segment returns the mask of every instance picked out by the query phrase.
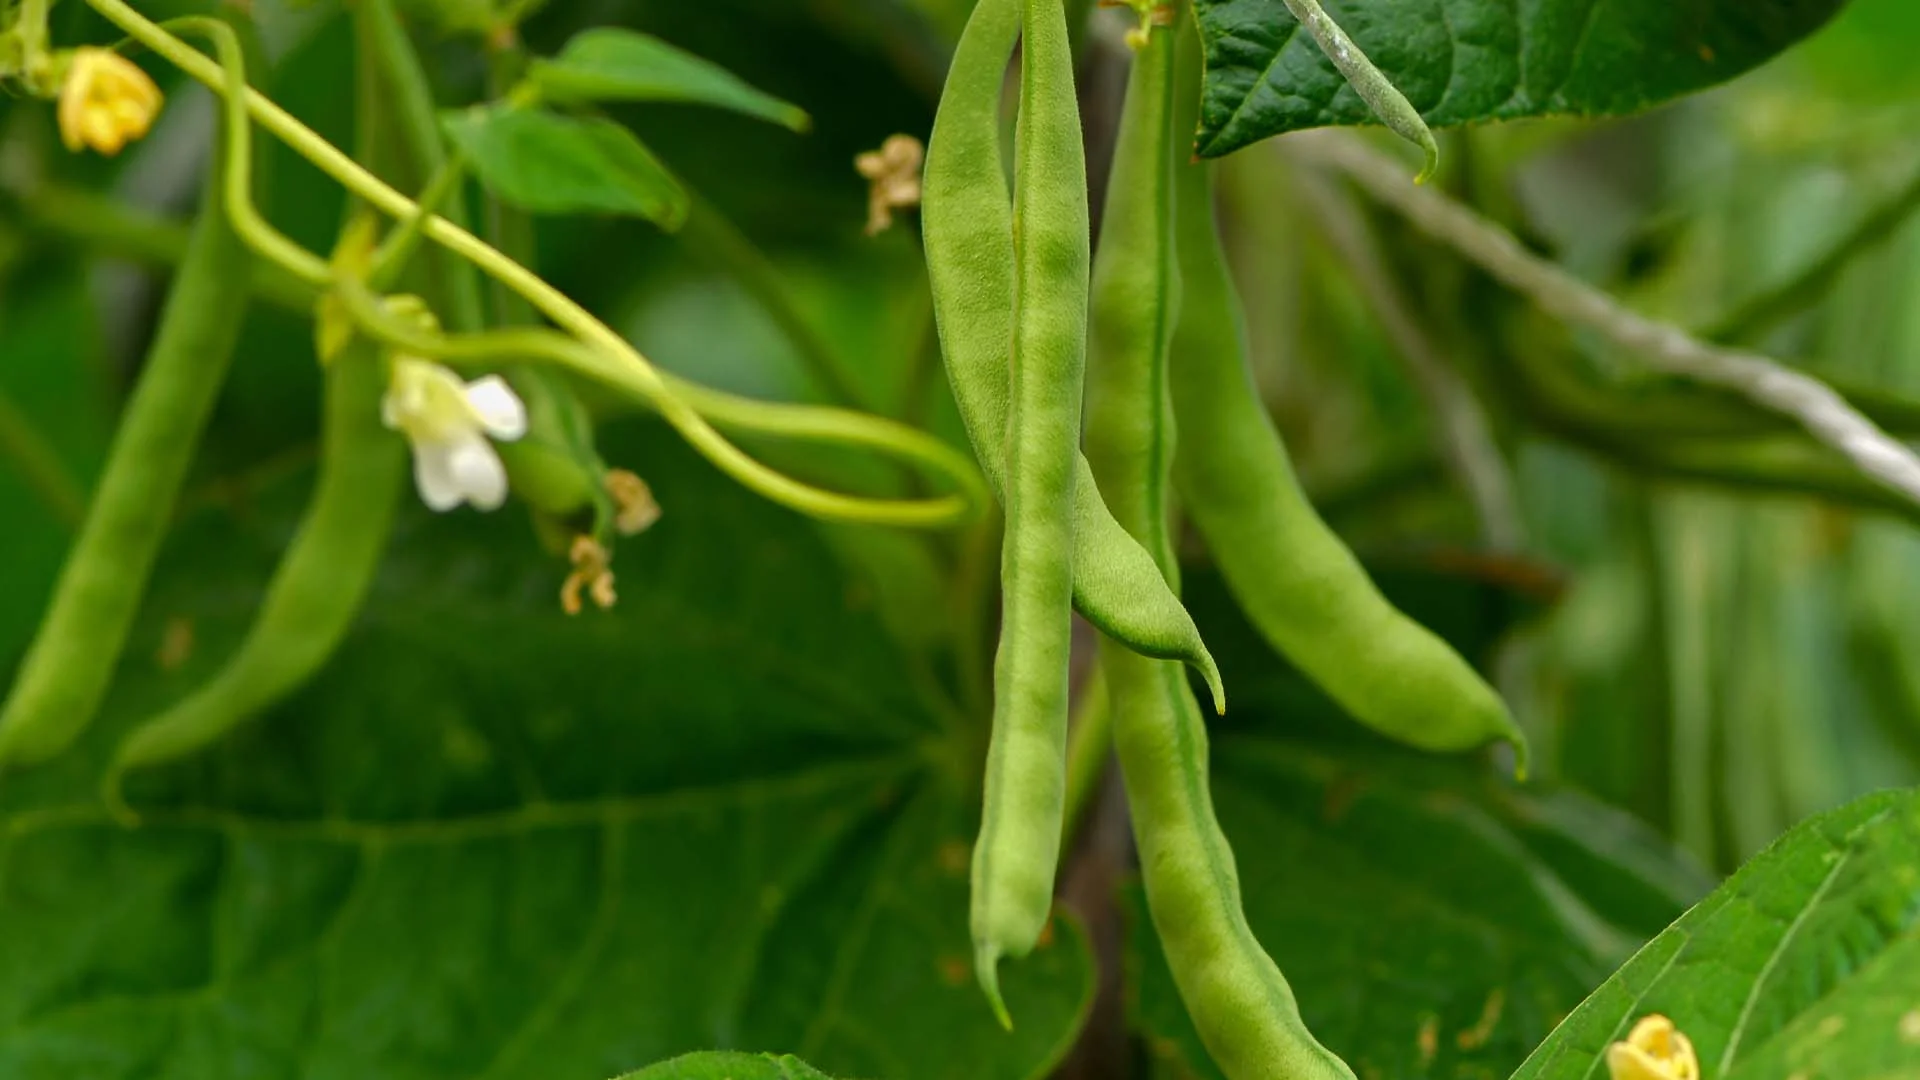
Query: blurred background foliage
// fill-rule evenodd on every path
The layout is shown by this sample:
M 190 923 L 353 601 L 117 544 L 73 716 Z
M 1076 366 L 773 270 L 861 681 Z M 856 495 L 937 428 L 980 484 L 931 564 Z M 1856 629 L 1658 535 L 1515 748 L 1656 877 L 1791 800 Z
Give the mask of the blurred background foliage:
M 1920 549 L 1914 518 L 1747 480 L 1722 486 L 1648 467 L 1647 449 L 1663 440 L 1637 406 L 1634 366 L 1545 321 L 1350 192 L 1288 159 L 1284 138 L 1226 162 L 1226 221 L 1261 383 L 1320 506 L 1367 559 L 1456 639 L 1480 643 L 1536 745 L 1541 776 L 1582 789 L 1674 839 L 1706 867 L 1726 872 L 1798 820 L 1877 787 L 1920 783 Z M 1732 85 L 1628 121 L 1534 121 L 1448 133 L 1445 185 L 1549 255 L 1643 310 L 1699 331 L 1737 331 L 1768 352 L 1851 384 L 1920 397 L 1920 187 L 1919 8 L 1906 0 L 1859 0 L 1805 46 Z M 861 407 L 919 422 L 963 443 L 940 369 L 914 229 L 865 238 L 866 191 L 851 162 L 894 132 L 926 133 L 966 0 L 567 0 L 536 11 L 522 29 L 530 51 L 549 54 L 581 27 L 636 26 L 719 63 L 810 112 L 815 127 L 804 137 L 729 115 L 645 105 L 610 110 L 770 258 Z M 156 134 L 113 161 L 62 153 L 44 106 L 0 103 L 0 671 L 25 649 L 146 341 L 213 129 L 209 96 L 176 80 Z M 698 241 L 637 221 L 541 220 L 537 266 L 667 367 L 729 389 L 788 400 L 832 400 L 817 364 Z M 313 454 L 317 381 L 305 316 L 262 304 L 208 437 L 187 513 L 217 505 L 245 518 L 279 478 L 304 471 Z M 351 29 L 335 4 L 260 4 L 273 95 L 325 135 L 351 145 Z M 1485 406 L 1513 477 L 1520 516 L 1501 530 L 1476 515 L 1406 360 L 1407 337 L 1384 330 L 1382 299 L 1423 348 L 1463 374 Z M 850 576 L 872 587 L 898 636 L 936 638 L 947 609 L 887 601 L 965 558 L 965 542 L 945 541 L 931 570 L 914 543 L 825 529 Z M 266 164 L 268 213 L 293 236 L 324 251 L 341 220 L 341 195 L 303 163 L 276 149 Z M 483 99 L 489 74 L 471 10 L 419 0 L 413 14 L 452 32 L 426 46 L 443 105 Z M 1082 39 L 1086 112 L 1097 161 L 1116 111 L 1125 55 L 1105 15 Z M 1844 266 L 1818 289 L 1751 307 L 1844 246 Z M 60 40 L 108 40 L 106 29 L 73 3 L 56 10 Z M 1577 374 L 1576 409 L 1531 383 L 1541 366 Z M 1250 748 L 1238 786 L 1257 790 L 1270 763 Z M 187 12 L 192 1 L 148 5 L 155 16 Z M 1661 918 L 1616 921 L 1645 937 Z

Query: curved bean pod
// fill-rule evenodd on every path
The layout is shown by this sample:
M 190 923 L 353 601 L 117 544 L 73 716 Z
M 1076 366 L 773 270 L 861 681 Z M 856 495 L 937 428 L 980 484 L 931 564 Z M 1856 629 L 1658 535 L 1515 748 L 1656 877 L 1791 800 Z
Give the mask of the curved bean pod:
M 1215 815 L 1208 784 L 1208 741 L 1204 720 L 1181 669 L 1103 641 L 1100 658 L 1112 704 L 1115 745 L 1120 758 L 1151 917 L 1183 1000 L 1211 1056 L 1229 1080 L 1352 1080 L 1352 1072 L 1304 1026 L 1290 984 L 1254 936 L 1245 918 L 1234 857 Z M 1096 275 L 1096 350 L 1090 361 L 1096 394 L 1088 437 L 1095 472 L 1114 489 L 1141 493 L 1118 510 L 1122 522 L 1158 559 L 1170 582 L 1176 575 L 1166 494 L 1175 450 L 1168 382 L 1170 330 L 1184 297 L 1174 260 L 1175 214 L 1191 208 L 1174 200 L 1175 175 L 1196 171 L 1175 136 L 1174 116 L 1190 116 L 1200 77 L 1197 64 L 1176 64 L 1176 33 L 1156 29 L 1135 64 L 1122 121 Z
M 1038 943 L 1051 910 L 1064 808 L 1073 586 L 1073 505 L 1087 338 L 1090 221 L 1084 153 L 1066 22 L 1061 0 L 1025 0 L 1014 198 L 1015 305 L 1011 355 L 1011 409 L 1006 429 L 1001 635 L 995 660 L 993 726 L 987 758 L 982 822 L 973 857 L 971 925 L 978 978 L 1002 1024 L 1011 1026 L 996 979 L 999 958 L 1025 955 Z
M 216 163 L 209 173 L 207 193 L 137 386 L 127 404 L 87 518 L 59 579 L 51 606 L 24 662 L 0 719 L 0 766 L 37 763 L 60 753 L 91 723 L 119 660 L 193 456 L 230 363 L 245 316 L 252 260 L 221 209 L 221 168 Z
M 1290 12 L 1308 31 L 1322 51 L 1385 127 L 1423 150 L 1424 163 L 1415 183 L 1425 183 L 1438 171 L 1440 153 L 1437 140 L 1419 112 L 1385 74 L 1379 70 L 1338 24 L 1321 7 L 1319 0 L 1284 0 Z
M 119 805 L 119 787 L 125 772 L 178 759 L 209 745 L 298 688 L 322 666 L 345 635 L 371 583 L 392 527 L 395 510 L 408 485 L 407 451 L 403 438 L 381 425 L 381 401 L 386 388 L 384 365 L 373 343 L 360 338 L 335 357 L 326 371 L 321 466 L 317 487 L 294 540 L 276 570 L 253 625 L 240 647 L 219 673 L 185 699 L 129 733 L 118 747 L 105 781 L 110 804 Z
M 999 115 L 1002 82 L 1019 30 L 1019 0 L 979 0 L 956 51 L 928 149 L 923 220 L 928 269 L 943 356 L 953 393 L 983 471 L 997 493 L 1005 492 L 1005 432 L 1011 407 L 1006 369 L 1014 309 L 1013 215 L 1003 168 Z M 1083 456 L 1075 459 L 1073 550 L 1075 607 L 1096 627 L 1144 655 L 1187 662 L 1201 672 L 1212 689 L 1216 710 L 1225 711 L 1225 697 L 1218 670 L 1189 614 L 1154 568 L 1153 560 L 1114 519 Z
M 1501 697 L 1448 644 L 1387 602 L 1346 545 L 1325 525 L 1301 490 L 1280 435 L 1256 393 L 1242 355 L 1239 309 L 1214 224 L 1211 186 L 1204 168 L 1188 167 L 1178 177 L 1177 246 L 1184 291 L 1171 374 L 1173 406 L 1179 426 L 1190 435 L 1175 462 L 1175 487 L 1236 598 L 1260 633 L 1361 723 L 1418 749 L 1459 752 L 1499 738 L 1514 744 L 1523 776 L 1528 759 L 1525 741 Z

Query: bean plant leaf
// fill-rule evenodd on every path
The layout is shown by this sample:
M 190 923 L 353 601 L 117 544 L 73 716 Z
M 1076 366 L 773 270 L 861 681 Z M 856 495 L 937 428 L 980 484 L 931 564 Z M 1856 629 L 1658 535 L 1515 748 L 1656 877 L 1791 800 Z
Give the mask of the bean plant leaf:
M 1464 1079 L 1506 1075 L 1629 954 L 1710 889 L 1713 882 L 1646 827 L 1575 792 L 1515 786 L 1482 760 L 1427 757 L 1396 749 L 1346 719 L 1252 635 L 1211 574 L 1193 573 L 1187 583 L 1191 604 L 1235 694 L 1235 707 L 1215 741 L 1212 757 L 1216 810 L 1237 854 L 1250 925 L 1288 976 L 1310 1029 L 1362 1076 Z M 1135 1020 L 1167 1076 L 1218 1077 L 1185 1013 L 1137 892 L 1129 932 Z M 1416 593 L 1453 612 L 1473 609 L 1476 586 L 1456 583 L 1450 593 L 1424 581 Z M 1460 618 L 1453 627 L 1476 640 L 1486 631 L 1474 618 Z M 1383 575 L 1390 595 L 1405 602 L 1407 591 Z
M 641 1070 L 618 1080 L 835 1080 L 793 1056 L 757 1055 L 728 1052 L 709 1052 L 688 1055 Z
M 1434 126 L 1551 115 L 1610 116 L 1630 114 L 1732 78 L 1762 63 L 1823 25 L 1846 0 L 1575 0 L 1324 0 L 1324 8 Z M 1369 123 L 1372 116 L 1280 0 L 1195 0 L 1208 56 L 1199 147 L 1204 156 L 1221 156 L 1273 135 L 1312 127 Z
M 605 27 L 586 30 L 574 36 L 555 58 L 535 61 L 528 76 L 544 96 L 557 101 L 580 102 L 640 101 L 700 104 L 726 109 L 802 132 L 810 127 L 810 117 L 800 108 L 760 91 L 723 68 L 647 34 L 621 28 Z
M 1515 1074 L 1515 1080 L 1593 1077 L 1607 1048 L 1647 1013 L 1670 1017 L 1696 1046 L 1704 1080 L 1776 1080 L 1788 1077 L 1894 1080 L 1920 1071 L 1920 791 L 1878 793 L 1800 824 L 1649 944 L 1592 995 Z
M 645 218 L 673 231 L 686 220 L 691 200 L 683 186 L 631 131 L 607 119 L 565 117 L 541 110 L 504 107 L 479 107 L 443 114 L 443 125 L 449 136 L 468 157 L 477 175 L 492 193 L 515 206 L 537 214 L 610 214 Z
M 0 291 L 0 354 L 10 358 L 0 366 L 0 506 L 8 506 L 6 527 L 0 530 L 0 563 L 10 568 L 0 575 L 0 658 L 22 648 L 31 640 L 86 504 L 87 488 L 103 456 L 110 435 L 109 410 L 96 388 L 93 374 L 102 366 L 100 319 L 81 272 L 21 273 L 10 267 Z
M 611 462 L 642 463 L 666 516 L 618 552 L 619 606 L 570 619 L 558 610 L 563 565 L 500 517 L 408 515 L 353 635 L 311 688 L 201 757 L 130 779 L 141 826 L 124 828 L 103 813 L 95 789 L 104 758 L 127 728 L 214 672 L 246 626 L 303 496 L 294 484 L 251 499 L 245 517 L 202 511 L 170 545 L 106 713 L 73 754 L 0 783 L 0 1076 L 260 1080 L 325 1075 L 377 1080 L 602 1080 L 683 1054 L 720 1049 L 794 1054 L 836 1077 L 1041 1078 L 1075 1038 L 1093 991 L 1084 935 L 1062 919 L 1045 948 L 1003 972 L 1018 1028 L 1003 1033 L 973 983 L 966 919 L 967 868 L 979 794 L 951 781 L 949 747 L 978 743 L 894 643 L 808 524 L 727 482 L 650 421 L 607 430 L 601 444 Z

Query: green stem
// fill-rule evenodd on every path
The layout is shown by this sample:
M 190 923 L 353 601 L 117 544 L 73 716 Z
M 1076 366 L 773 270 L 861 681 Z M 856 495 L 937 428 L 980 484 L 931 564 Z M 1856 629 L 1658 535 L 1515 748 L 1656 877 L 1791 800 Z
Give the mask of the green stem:
M 362 63 L 372 65 L 370 88 L 387 91 L 374 97 L 388 105 L 386 125 L 397 133 L 398 177 L 405 187 L 430 189 L 434 194 L 422 203 L 451 222 L 463 225 L 468 221 L 460 199 L 464 170 L 446 151 L 427 74 L 392 0 L 355 0 Z M 459 331 L 477 330 L 484 325 L 480 288 L 470 266 L 438 249 L 424 261 L 435 294 L 446 307 L 442 314 L 449 328 Z
M 788 414 L 780 434 L 857 446 L 889 446 L 904 457 L 943 464 L 969 493 L 927 500 L 868 499 L 824 491 L 772 470 L 726 440 L 691 401 L 689 394 L 716 406 L 728 398 L 669 377 L 652 365 L 625 339 L 536 274 L 444 217 L 422 213 L 417 203 L 385 183 L 246 84 L 243 60 L 231 29 L 214 20 L 192 19 L 180 22 L 214 39 L 218 64 L 119 0 L 89 0 L 102 15 L 193 77 L 217 90 L 234 121 L 228 149 L 241 156 L 249 149 L 248 114 L 292 148 L 373 207 L 397 219 L 421 218 L 426 235 L 506 284 L 578 340 L 529 338 L 526 344 L 544 358 L 630 394 L 654 407 L 694 448 L 725 473 L 762 496 L 807 514 L 830 520 L 921 528 L 943 528 L 970 517 L 982 501 L 974 492 L 985 485 L 951 449 L 926 435 L 873 418 L 826 410 L 803 421 Z M 335 278 L 331 267 L 275 231 L 255 211 L 247 191 L 248 172 L 228 166 L 225 198 L 236 229 L 255 249 L 317 286 L 332 287 L 345 297 L 353 283 Z M 456 339 L 435 339 L 423 355 L 459 356 Z M 497 363 L 506 358 L 491 343 L 472 358 Z M 383 315 L 376 303 L 359 305 L 363 321 Z M 744 412 L 759 417 L 772 405 Z
M 436 173 L 418 200 L 419 210 L 396 226 L 374 254 L 367 275 L 368 284 L 377 289 L 384 288 L 396 279 L 418 249 L 425 221 L 456 193 L 465 180 L 467 172 L 464 155 L 456 153 L 441 162 Z M 463 300 L 450 300 L 453 312 L 462 313 L 467 306 Z M 457 295 L 463 291 L 457 288 L 443 288 L 437 291 L 441 296 Z M 463 314 L 449 317 L 456 329 L 462 329 L 460 322 Z
M 1517 348 L 1499 350 L 1506 384 L 1529 421 L 1553 435 L 1640 475 L 1762 493 L 1802 496 L 1920 521 L 1920 507 L 1866 478 L 1798 431 L 1783 427 L 1753 432 L 1737 441 L 1651 437 L 1627 403 L 1607 401 L 1609 391 L 1569 377 L 1563 367 L 1525 343 Z
M 65 527 L 71 530 L 79 527 L 86 513 L 86 496 L 83 487 L 66 468 L 51 444 L 26 414 L 5 395 L 0 393 L 0 459 L 10 463 L 15 473 Z
M 152 22 L 122 0 L 88 0 L 95 10 L 129 35 L 229 101 L 229 107 L 251 115 L 256 122 L 349 191 L 396 220 L 408 218 L 419 210 L 413 200 L 372 174 L 269 99 L 240 82 L 232 86 L 224 67 Z M 661 373 L 626 340 L 549 283 L 441 215 L 427 217 L 422 228 L 430 239 L 467 259 L 523 297 L 569 333 L 609 354 L 604 365 L 617 370 L 617 383 L 646 389 L 650 396 L 661 392 Z M 302 250 L 290 257 L 310 272 L 316 259 Z M 258 223 L 250 205 L 241 209 L 246 219 Z M 328 270 L 320 263 L 319 280 L 324 284 Z
M 796 351 L 804 367 L 832 401 L 854 407 L 873 408 L 852 378 L 844 371 L 837 352 L 804 315 L 775 265 L 750 239 L 712 205 L 695 196 L 688 218 L 677 235 L 683 248 L 732 279 L 762 309 Z
M 8 202 L 30 233 L 85 247 L 102 256 L 125 259 L 147 267 L 170 270 L 178 266 L 187 248 L 189 226 L 86 190 L 46 182 L 30 192 L 13 194 Z M 309 312 L 317 295 L 311 286 L 272 262 L 258 260 L 251 275 L 251 291 L 257 300 L 300 313 Z
M 503 253 L 526 266 L 536 267 L 537 239 L 531 217 L 488 192 L 484 197 L 483 212 L 487 240 Z M 520 83 L 527 64 L 526 53 L 516 33 L 490 43 L 487 53 L 487 86 L 489 97 L 499 101 L 508 98 Z M 489 280 L 489 296 L 492 307 L 492 326 L 534 325 L 539 320 L 528 303 L 497 280 Z
M 1062 851 L 1070 846 L 1101 787 L 1113 754 L 1113 714 L 1106 679 L 1096 671 L 1083 689 L 1083 696 L 1070 728 L 1067 752 L 1067 776 L 1065 788 Z
M 373 295 L 354 282 L 342 282 L 337 292 L 362 328 L 392 348 L 454 364 L 555 363 L 624 390 L 654 408 L 717 466 L 745 486 L 773 500 L 823 519 L 914 527 L 944 527 L 972 515 L 988 498 L 984 483 L 968 459 L 934 437 L 886 419 L 828 407 L 770 404 L 700 386 L 663 372 L 645 385 L 605 354 L 556 332 L 533 328 L 505 329 L 465 335 L 442 336 L 425 333 L 387 314 Z M 961 490 L 956 494 L 921 500 L 872 499 L 825 491 L 775 472 L 723 439 L 714 426 L 758 435 L 877 450 L 943 473 Z
M 1897 232 L 1902 223 L 1920 209 L 1920 174 L 1915 175 L 1899 192 L 1866 214 L 1853 229 L 1842 235 L 1826 253 L 1789 279 L 1745 301 L 1707 326 L 1699 336 L 1705 339 L 1735 345 L 1753 343 L 1786 320 L 1806 310 L 1826 294 L 1847 267 L 1864 252 L 1881 244 Z

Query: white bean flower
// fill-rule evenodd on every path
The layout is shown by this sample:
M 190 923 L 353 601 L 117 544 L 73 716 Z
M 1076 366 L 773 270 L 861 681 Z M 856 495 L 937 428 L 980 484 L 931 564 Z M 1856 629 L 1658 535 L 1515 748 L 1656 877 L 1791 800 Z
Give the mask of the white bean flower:
M 515 441 L 526 433 L 527 417 L 524 405 L 502 377 L 493 374 L 468 384 L 444 366 L 410 356 L 395 357 L 391 379 L 383 404 L 383 423 L 405 435 L 412 446 L 416 484 L 423 501 L 434 511 L 448 511 L 465 502 L 484 512 L 499 508 L 505 502 L 508 481 L 505 469 L 490 440 Z

